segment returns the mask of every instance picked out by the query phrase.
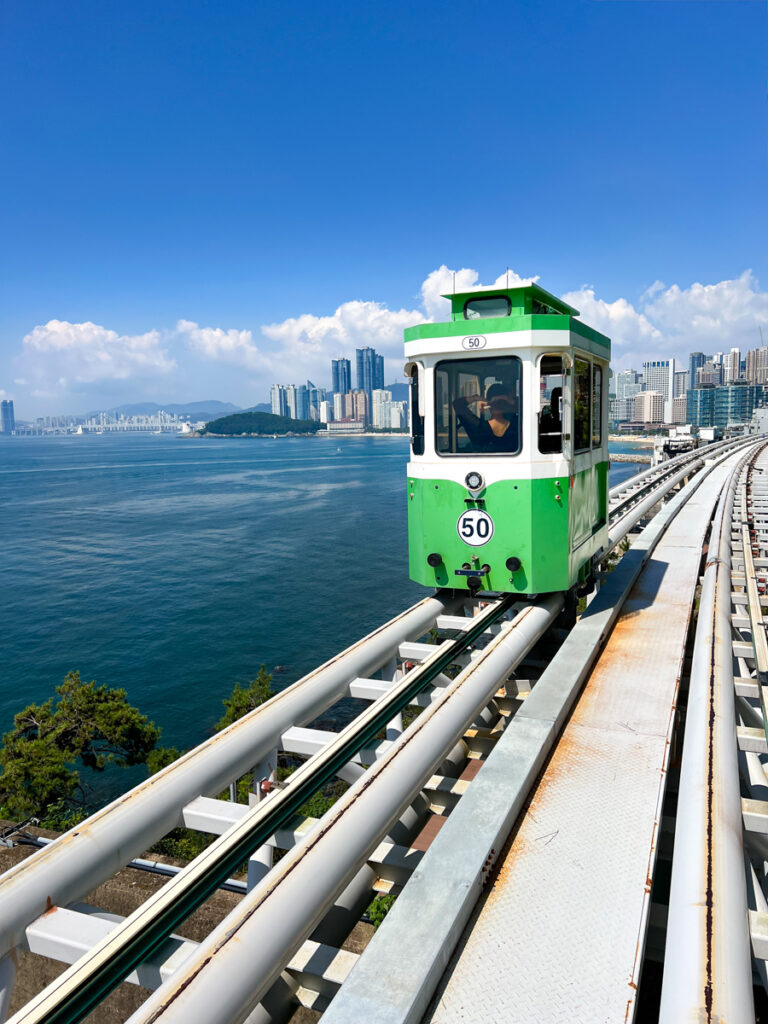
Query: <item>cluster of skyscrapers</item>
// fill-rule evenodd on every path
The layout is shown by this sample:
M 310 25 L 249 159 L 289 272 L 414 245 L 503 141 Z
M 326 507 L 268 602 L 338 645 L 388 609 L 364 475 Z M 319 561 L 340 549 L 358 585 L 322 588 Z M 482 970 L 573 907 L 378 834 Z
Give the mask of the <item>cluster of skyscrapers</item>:
M 356 350 L 356 388 L 352 387 L 352 365 L 350 360 L 342 357 L 332 360 L 332 389 L 319 388 L 310 381 L 300 385 L 272 384 L 270 395 L 272 414 L 299 420 L 315 420 L 325 424 L 329 432 L 340 433 L 358 432 L 369 428 L 387 430 L 400 430 L 406 426 L 406 402 L 392 401 L 392 392 L 384 388 L 384 358 L 372 348 L 367 346 Z
M 708 355 L 702 352 L 690 353 L 687 369 L 674 359 L 649 361 L 642 364 L 642 372 L 631 369 L 616 373 L 612 376 L 610 418 L 619 429 L 623 425 L 691 424 L 698 427 L 729 427 L 749 422 L 755 409 L 768 405 L 768 345 L 747 352 L 743 360 L 739 348 Z

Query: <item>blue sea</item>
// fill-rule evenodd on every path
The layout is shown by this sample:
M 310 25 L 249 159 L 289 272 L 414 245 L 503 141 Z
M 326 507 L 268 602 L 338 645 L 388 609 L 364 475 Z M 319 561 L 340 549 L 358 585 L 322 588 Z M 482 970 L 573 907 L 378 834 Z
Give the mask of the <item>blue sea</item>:
M 129 700 L 163 728 L 163 743 L 187 749 L 210 734 L 235 683 L 253 678 L 262 663 L 276 672 L 273 683 L 282 688 L 426 594 L 408 579 L 404 480 L 408 449 L 406 438 L 189 439 L 152 435 L 0 438 L 0 503 L 4 552 L 0 633 L 3 673 L 0 688 L 0 732 L 8 729 L 17 710 L 50 696 L 69 670 L 79 670 L 83 678 L 127 689 Z M 612 467 L 611 485 L 645 467 L 623 463 Z

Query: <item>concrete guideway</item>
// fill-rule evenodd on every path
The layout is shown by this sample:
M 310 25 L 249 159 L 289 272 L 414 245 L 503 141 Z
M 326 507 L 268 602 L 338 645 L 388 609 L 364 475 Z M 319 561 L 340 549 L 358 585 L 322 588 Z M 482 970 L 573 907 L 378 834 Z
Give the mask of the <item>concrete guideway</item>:
M 326 1014 L 329 1024 L 420 1022 L 484 880 L 479 865 L 501 847 L 572 704 L 593 653 L 610 630 L 613 616 L 646 559 L 653 555 L 636 587 L 519 827 L 494 886 L 462 939 L 461 954 L 449 967 L 428 1020 L 444 1024 L 455 1021 L 630 1020 L 648 917 L 649 895 L 675 697 L 704 537 L 734 456 L 705 476 L 696 477 L 645 529 L 591 605 L 514 719 Z M 631 912 L 621 903 L 622 893 L 630 898 Z M 664 537 L 663 519 L 672 523 Z M 672 518 L 685 503 L 685 515 Z
M 70 964 L 80 957 L 94 965 L 109 944 L 72 907 L 86 892 L 178 823 L 222 835 L 222 846 L 246 853 L 253 847 L 246 895 L 239 909 L 200 948 L 184 942 L 185 964 L 180 968 L 179 940 L 168 939 L 152 958 L 158 993 L 132 1021 L 185 1019 L 204 1004 L 206 1022 L 283 1020 L 291 1000 L 322 1008 L 348 974 L 352 963 L 333 946 L 347 933 L 337 926 L 341 917 L 351 925 L 381 883 L 398 888 L 413 874 L 380 936 L 422 880 L 410 844 L 428 812 L 448 815 L 445 833 L 483 779 L 493 780 L 493 753 L 474 783 L 456 778 L 468 759 L 500 750 L 507 735 L 521 741 L 513 756 L 533 780 L 583 682 L 586 669 L 575 669 L 590 630 L 607 633 L 630 586 L 679 507 L 710 477 L 712 461 L 735 445 L 708 449 L 704 468 L 700 452 L 676 461 L 613 503 L 611 541 L 616 542 L 666 494 L 672 498 L 635 543 L 531 693 L 493 695 L 551 623 L 560 606 L 555 598 L 508 611 L 512 618 L 485 629 L 486 647 L 468 647 L 452 659 L 463 670 L 454 682 L 439 674 L 423 693 L 415 686 L 411 701 L 429 708 L 404 735 L 395 709 L 384 742 L 333 764 L 336 774 L 356 784 L 322 821 L 282 821 L 275 836 L 260 832 L 242 846 L 235 845 L 247 818 L 256 820 L 272 801 L 268 796 L 261 811 L 209 798 L 255 765 L 258 778 L 273 775 L 277 749 L 309 754 L 312 770 L 298 773 L 288 789 L 326 764 L 337 737 L 301 726 L 345 694 L 382 706 L 413 669 L 441 656 L 438 645 L 413 642 L 431 628 L 468 633 L 477 620 L 466 616 L 463 601 L 441 594 L 410 609 L 227 730 L 8 873 L 0 898 L 0 951 L 35 947 Z M 44 1010 L 48 995 L 13 1018 L 18 1021 L 78 1020 L 57 994 Z M 13 956 L 0 959 L 0 1021 L 13 983 Z M 291 889 L 302 870 L 318 898 L 302 915 L 302 889 Z M 343 1006 L 346 992 L 368 958 L 366 953 L 326 1013 L 330 1021 Z M 72 909 L 59 916 L 58 933 L 41 913 L 46 904 Z M 236 956 L 227 954 L 229 936 L 236 936 L 248 961 L 235 969 Z M 124 970 L 108 955 L 103 961 L 111 986 Z M 272 871 L 272 846 L 293 850 Z M 214 876 L 222 875 L 227 867 L 215 852 L 209 856 Z M 189 988 L 196 1001 L 169 999 L 170 992 Z M 447 777 L 432 774 L 446 757 L 451 764 Z M 486 849 L 481 860 L 483 878 L 493 858 Z M 183 890 L 187 882 L 175 878 L 168 891 Z M 544 685 L 548 673 L 561 681 L 554 688 Z M 337 923 L 331 930 L 323 923 L 330 911 Z M 691 482 L 680 493 L 673 493 L 694 472 Z M 171 922 L 152 942 L 170 933 Z M 116 934 L 128 923 L 116 921 Z M 504 732 L 505 715 L 514 715 Z
M 642 964 L 677 693 L 704 539 L 730 468 L 728 462 L 710 475 L 668 529 L 633 589 L 518 828 L 496 878 L 462 944 L 457 961 L 449 967 L 434 1010 L 426 1019 L 437 1024 L 470 1019 L 460 1007 L 483 1008 L 482 1019 L 515 1022 L 570 1020 L 587 1022 L 631 1020 Z M 504 973 L 504 986 L 491 984 Z

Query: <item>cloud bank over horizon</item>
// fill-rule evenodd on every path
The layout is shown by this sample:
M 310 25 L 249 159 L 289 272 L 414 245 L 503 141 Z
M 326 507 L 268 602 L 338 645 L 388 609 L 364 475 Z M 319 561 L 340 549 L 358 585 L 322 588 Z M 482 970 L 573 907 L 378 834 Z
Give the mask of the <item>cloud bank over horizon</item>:
M 354 349 L 370 344 L 385 356 L 387 383 L 401 377 L 403 329 L 411 325 L 446 318 L 450 306 L 442 294 L 478 287 L 500 287 L 537 281 L 508 270 L 487 285 L 480 285 L 478 272 L 471 268 L 453 269 L 443 265 L 430 272 L 420 286 L 420 302 L 413 308 L 390 309 L 385 302 L 353 299 L 343 303 L 331 314 L 305 313 L 253 329 L 204 326 L 182 318 L 171 329 L 152 329 L 140 335 L 125 335 L 101 325 L 54 320 L 34 327 L 22 340 L 13 392 L 19 417 L 83 411 L 136 400 L 180 401 L 219 398 L 248 406 L 267 399 L 270 383 L 299 383 L 309 378 L 322 387 L 330 384 L 330 360 L 341 355 L 354 360 Z M 612 338 L 613 368 L 637 367 L 646 359 L 674 357 L 685 361 L 689 352 L 755 348 L 768 339 L 768 296 L 749 269 L 737 278 L 710 284 L 695 283 L 686 288 L 655 281 L 634 303 L 623 297 L 612 300 L 601 298 L 588 283 L 561 296 L 578 309 L 582 320 Z M 228 393 L 202 394 L 212 388 Z

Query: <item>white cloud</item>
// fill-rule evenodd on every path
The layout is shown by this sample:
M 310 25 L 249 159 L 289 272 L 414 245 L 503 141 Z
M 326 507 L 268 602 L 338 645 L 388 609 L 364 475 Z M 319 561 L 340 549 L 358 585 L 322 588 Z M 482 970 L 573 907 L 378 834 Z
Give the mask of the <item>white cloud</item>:
M 178 320 L 176 329 L 178 333 L 186 338 L 191 349 L 206 359 L 216 360 L 240 365 L 252 370 L 259 370 L 265 367 L 264 357 L 254 342 L 252 332 L 248 330 L 243 330 L 201 327 L 195 322 L 184 320 Z
M 708 354 L 737 347 L 743 352 L 768 342 L 768 292 L 760 291 L 759 284 L 750 270 L 746 270 L 738 278 L 707 285 L 695 283 L 686 288 L 657 281 L 641 295 L 638 309 L 622 297 L 611 303 L 597 297 L 590 286 L 564 295 L 565 300 L 580 309 L 581 319 L 612 338 L 613 363 L 618 367 L 632 366 L 639 369 L 643 361 L 654 358 L 678 358 L 686 367 L 689 352 L 702 351 Z M 760 327 L 764 330 L 761 342 Z
M 416 308 L 391 309 L 381 301 L 350 300 L 325 316 L 307 312 L 254 330 L 200 325 L 190 320 L 179 319 L 174 329 L 127 336 L 92 323 L 73 324 L 55 319 L 33 329 L 24 339 L 15 383 L 29 396 L 41 398 L 49 411 L 65 410 L 67 395 L 88 395 L 89 409 L 122 395 L 125 401 L 162 391 L 162 400 L 213 396 L 245 403 L 265 400 L 270 382 L 298 382 L 310 378 L 323 387 L 330 383 L 330 360 L 340 354 L 354 360 L 354 349 L 370 344 L 385 356 L 387 382 L 400 378 L 403 357 L 403 330 L 412 325 L 448 317 L 449 305 L 442 295 L 458 289 L 503 287 L 508 279 L 505 271 L 489 286 L 479 285 L 479 272 L 469 267 L 453 270 L 443 264 L 427 275 L 421 286 L 421 304 Z M 768 297 L 749 270 L 738 278 L 708 285 L 696 283 L 684 288 L 655 281 L 635 303 L 625 298 L 602 299 L 590 284 L 562 296 L 580 310 L 582 320 L 612 338 L 615 366 L 639 366 L 646 359 L 673 356 L 684 361 L 691 350 L 710 352 L 737 346 L 744 350 L 760 345 L 759 326 L 768 345 Z M 521 277 L 510 269 L 508 282 L 519 286 L 539 279 Z M 168 350 L 178 343 L 179 366 Z M 182 375 L 194 392 L 182 394 Z
M 324 316 L 306 314 L 262 327 L 262 333 L 275 347 L 270 357 L 271 369 L 283 373 L 301 367 L 300 375 L 325 380 L 330 373 L 330 360 L 340 355 L 354 358 L 354 349 L 369 345 L 389 359 L 388 373 L 394 372 L 394 364 L 403 362 L 402 348 L 404 328 L 427 320 L 421 310 L 391 310 L 381 302 L 353 300 L 340 305 L 332 315 Z
M 90 322 L 76 323 L 51 319 L 47 324 L 37 326 L 24 337 L 19 361 L 24 371 L 23 381 L 32 394 L 39 396 L 60 396 L 92 390 L 99 385 L 124 381 L 145 381 L 167 376 L 177 365 L 161 345 L 162 335 L 154 330 L 141 335 L 126 336 Z
M 738 347 L 745 349 L 757 347 L 761 344 L 760 331 L 762 326 L 764 343 L 768 344 L 768 292 L 761 292 L 757 281 L 750 270 L 746 270 L 738 278 L 709 285 L 694 283 L 686 290 L 674 285 L 658 294 L 645 307 L 646 314 L 664 333 L 670 345 L 677 349 L 711 351 Z
M 580 311 L 579 319 L 611 338 L 614 350 L 656 347 L 664 342 L 662 334 L 647 318 L 643 313 L 635 309 L 633 305 L 623 298 L 610 302 L 597 298 L 593 288 L 586 286 L 577 291 L 566 293 L 562 298 Z

